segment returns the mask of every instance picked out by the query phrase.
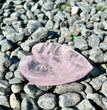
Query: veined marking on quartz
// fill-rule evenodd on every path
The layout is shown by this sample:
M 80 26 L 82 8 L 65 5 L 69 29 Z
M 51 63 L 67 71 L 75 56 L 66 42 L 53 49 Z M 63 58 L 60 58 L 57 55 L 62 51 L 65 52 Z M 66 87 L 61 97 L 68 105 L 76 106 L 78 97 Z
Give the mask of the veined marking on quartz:
M 40 74 L 44 75 L 49 74 L 54 74 L 54 70 L 53 72 L 52 67 L 46 64 L 42 64 L 38 62 L 35 62 L 32 60 L 28 67 L 29 67 L 29 69 L 30 71 L 35 73 L 36 74 Z

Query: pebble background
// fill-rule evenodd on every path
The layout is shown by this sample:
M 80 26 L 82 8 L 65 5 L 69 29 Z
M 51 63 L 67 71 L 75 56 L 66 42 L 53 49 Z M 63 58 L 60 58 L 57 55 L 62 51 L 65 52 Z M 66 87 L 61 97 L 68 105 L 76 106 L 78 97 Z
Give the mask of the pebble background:
M 69 0 L 66 7 L 66 0 L 6 0 L 0 0 L 0 110 L 61 110 L 107 110 L 107 0 Z M 93 70 L 84 78 L 76 82 L 62 85 L 54 86 L 37 86 L 30 83 L 24 78 L 18 70 L 18 63 L 23 57 L 31 54 L 31 50 L 32 46 L 40 42 L 57 42 L 63 45 L 65 45 L 77 51 L 83 55 L 93 66 Z M 72 36 L 79 36 L 73 40 Z

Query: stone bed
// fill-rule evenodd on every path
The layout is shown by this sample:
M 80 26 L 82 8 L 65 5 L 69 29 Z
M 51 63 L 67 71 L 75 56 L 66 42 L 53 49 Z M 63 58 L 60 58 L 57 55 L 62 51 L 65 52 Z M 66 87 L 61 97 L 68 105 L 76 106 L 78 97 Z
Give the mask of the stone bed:
M 0 110 L 107 110 L 107 1 L 105 0 L 44 0 L 0 0 Z M 90 62 L 94 69 L 86 76 L 80 80 L 67 84 L 55 86 L 42 86 L 34 85 L 27 81 L 18 70 L 18 66 L 19 62 L 24 56 L 31 55 L 31 48 L 36 44 L 42 42 L 56 42 L 63 45 L 67 46 L 75 50 L 81 54 Z M 73 36 L 78 36 L 74 40 Z

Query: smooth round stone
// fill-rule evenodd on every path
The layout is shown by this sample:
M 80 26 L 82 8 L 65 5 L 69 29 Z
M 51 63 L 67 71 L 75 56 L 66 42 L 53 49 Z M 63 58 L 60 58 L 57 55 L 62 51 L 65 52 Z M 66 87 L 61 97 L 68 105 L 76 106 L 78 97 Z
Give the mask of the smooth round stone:
M 71 49 L 70 48 L 60 44 L 54 43 L 37 43 L 32 49 L 33 56 L 27 56 L 20 61 L 19 65 L 19 69 L 22 74 L 32 83 L 38 85 L 44 86 L 57 85 L 72 82 L 80 79 L 89 73 L 92 69 L 92 67 L 88 61 L 81 55 L 75 51 Z

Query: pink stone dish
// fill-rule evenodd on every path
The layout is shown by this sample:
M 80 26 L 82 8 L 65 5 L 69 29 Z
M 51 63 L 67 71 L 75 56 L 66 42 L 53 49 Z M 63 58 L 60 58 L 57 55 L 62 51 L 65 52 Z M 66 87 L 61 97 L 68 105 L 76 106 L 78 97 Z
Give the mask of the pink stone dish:
M 93 68 L 91 65 L 82 55 L 75 51 L 71 49 L 70 48 L 57 43 L 39 43 L 34 46 L 33 45 L 32 51 L 33 55 L 29 56 L 27 56 L 20 61 L 19 66 L 19 70 L 23 75 L 26 79 L 27 79 L 32 83 L 36 85 L 44 86 L 48 86 L 57 85 L 68 83 L 76 81 L 82 78 L 90 72 Z

